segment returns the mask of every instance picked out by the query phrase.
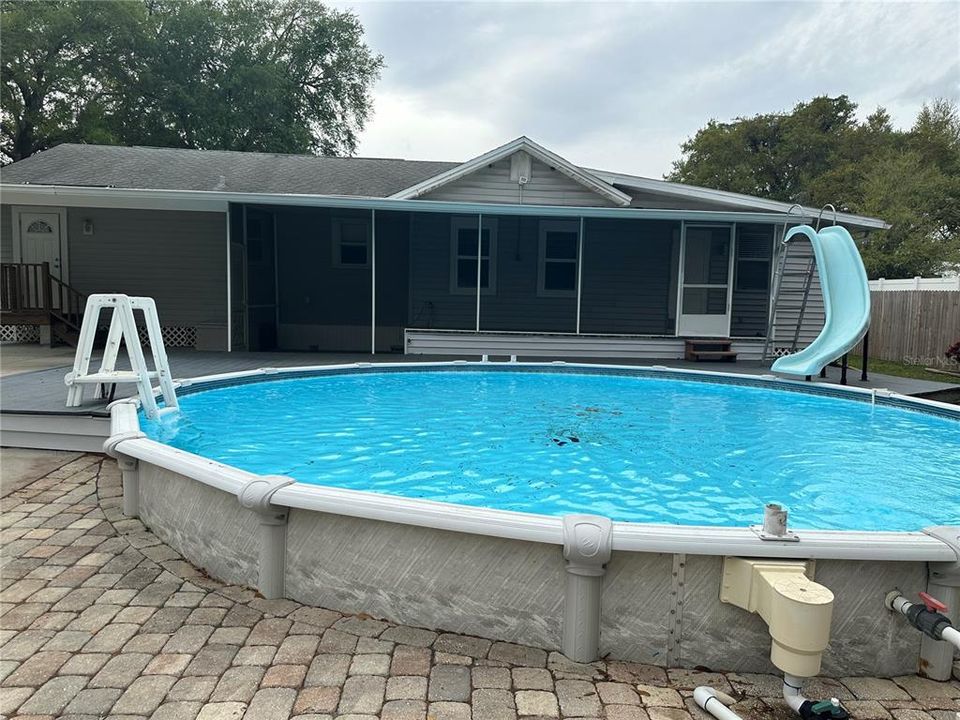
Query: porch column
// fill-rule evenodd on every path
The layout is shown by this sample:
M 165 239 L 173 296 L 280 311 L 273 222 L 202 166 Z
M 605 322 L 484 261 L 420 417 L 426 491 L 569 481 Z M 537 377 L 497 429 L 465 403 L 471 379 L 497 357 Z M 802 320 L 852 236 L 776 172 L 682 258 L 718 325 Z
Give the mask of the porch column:
M 231 259 L 231 207 L 228 202 L 225 215 L 226 219 L 226 328 L 226 348 L 227 352 L 232 352 L 232 300 Z
M 376 213 L 375 209 L 371 209 L 371 235 L 370 252 L 371 274 L 371 354 L 375 356 L 376 350 Z
M 584 218 L 580 216 L 579 221 L 577 257 L 576 298 L 576 334 L 580 334 L 581 320 L 582 277 L 583 247 L 584 225 Z
M 476 281 L 476 312 L 475 331 L 480 332 L 481 286 L 482 246 L 482 212 L 478 216 L 477 264 Z M 491 263 L 494 261 L 491 255 Z

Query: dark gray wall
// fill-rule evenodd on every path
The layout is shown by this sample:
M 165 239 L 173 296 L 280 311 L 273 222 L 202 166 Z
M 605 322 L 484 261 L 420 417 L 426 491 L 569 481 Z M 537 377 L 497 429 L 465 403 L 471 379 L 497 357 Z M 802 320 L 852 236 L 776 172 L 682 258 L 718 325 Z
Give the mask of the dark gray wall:
M 678 252 L 679 222 L 590 219 L 585 226 L 582 286 L 581 331 L 586 333 L 673 334 L 675 325 L 673 316 L 676 288 L 676 271 L 673 256 Z
M 774 239 L 774 226 L 755 224 L 737 224 L 736 251 L 734 270 L 734 288 L 732 300 L 731 335 L 738 337 L 762 337 L 766 335 L 768 320 L 770 284 L 768 280 L 767 290 L 738 290 L 737 276 L 743 266 L 742 259 L 746 257 L 756 258 L 761 257 L 765 259 L 768 279 L 772 273 L 770 263 Z
M 643 221 L 590 219 L 585 221 L 581 318 L 581 332 L 597 333 L 672 334 L 674 326 L 672 307 L 676 289 L 672 256 L 677 250 L 675 236 L 680 223 Z M 574 332 L 576 328 L 576 297 L 541 297 L 537 295 L 538 269 L 539 218 L 533 217 L 497 217 L 496 292 L 481 294 L 481 330 Z M 411 221 L 410 327 L 472 330 L 475 326 L 476 295 L 450 293 L 451 228 L 449 215 L 416 214 Z
M 495 219 L 497 228 L 495 292 L 481 294 L 481 329 L 511 331 L 573 332 L 575 328 L 576 301 L 574 297 L 541 297 L 537 294 L 538 274 L 539 219 L 534 217 L 501 216 L 493 218 L 485 216 L 484 223 Z M 451 254 L 451 216 L 435 214 L 418 214 L 413 217 L 411 228 L 411 328 L 474 329 L 476 320 L 476 297 L 474 293 L 455 294 L 450 292 Z
M 332 219 L 335 215 L 370 217 L 369 211 L 332 210 L 308 208 L 283 208 L 276 211 L 278 267 L 280 281 L 278 289 L 281 326 L 313 326 L 311 341 L 304 341 L 303 349 L 314 346 L 324 350 L 369 351 L 369 329 L 371 318 L 371 268 L 347 268 L 334 266 L 332 247 Z M 407 308 L 407 236 L 408 222 L 406 213 L 378 212 L 376 222 L 377 328 L 391 328 L 398 339 L 406 322 Z M 332 326 L 345 328 L 342 332 L 321 330 Z M 388 350 L 393 340 L 384 340 Z

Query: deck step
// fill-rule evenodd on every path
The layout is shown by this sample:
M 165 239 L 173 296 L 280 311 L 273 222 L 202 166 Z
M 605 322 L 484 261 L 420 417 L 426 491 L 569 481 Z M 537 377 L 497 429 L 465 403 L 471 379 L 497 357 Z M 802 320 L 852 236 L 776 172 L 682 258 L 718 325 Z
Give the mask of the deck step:
M 685 351 L 684 356 L 686 360 L 695 362 L 702 361 L 712 361 L 735 362 L 737 357 L 738 353 L 732 350 L 732 341 L 728 339 L 709 338 L 711 339 L 685 339 Z

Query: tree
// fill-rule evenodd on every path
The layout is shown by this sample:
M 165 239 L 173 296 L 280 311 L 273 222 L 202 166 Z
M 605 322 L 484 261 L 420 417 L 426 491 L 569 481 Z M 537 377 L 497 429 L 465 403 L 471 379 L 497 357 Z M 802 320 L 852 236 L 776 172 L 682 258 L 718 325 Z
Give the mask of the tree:
M 145 13 L 143 7 L 132 3 L 32 2 L 28 0 L 4 0 L 0 17 L 3 41 L 0 51 L 0 150 L 8 160 L 19 160 L 39 150 L 64 141 L 88 139 L 100 141 L 111 141 L 101 128 L 103 94 L 109 90 L 100 77 L 100 68 L 130 63 L 130 58 L 126 51 Z
M 830 202 L 839 210 L 884 218 L 893 228 L 861 238 L 861 249 L 870 277 L 892 277 L 936 274 L 946 266 L 960 263 L 960 119 L 953 103 L 939 99 L 923 106 L 912 129 L 903 131 L 893 129 L 888 113 L 881 107 L 861 122 L 856 119 L 856 105 L 845 96 L 835 98 L 819 97 L 796 106 L 791 112 L 764 114 L 723 123 L 712 120 L 681 146 L 682 154 L 667 179 L 818 207 Z
M 275 152 L 352 153 L 372 107 L 370 88 L 378 77 L 384 61 L 364 44 L 362 27 L 353 13 L 329 9 L 317 0 L 110 0 L 102 3 L 79 0 L 27 2 L 5 0 L 1 14 L 5 42 L 2 48 L 2 153 L 14 161 L 62 141 L 72 141 Z

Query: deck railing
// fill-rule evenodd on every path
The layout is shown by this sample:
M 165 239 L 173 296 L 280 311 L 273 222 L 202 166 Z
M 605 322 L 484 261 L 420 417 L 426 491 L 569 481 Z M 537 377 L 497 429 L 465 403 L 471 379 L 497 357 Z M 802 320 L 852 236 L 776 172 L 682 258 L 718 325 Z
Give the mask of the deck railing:
M 46 263 L 0 263 L 0 311 L 8 322 L 30 324 L 51 324 L 52 318 L 58 321 L 79 332 L 86 300 L 83 294 L 50 273 L 50 264 Z
M 5 263 L 0 266 L 0 312 L 16 315 L 40 315 L 48 313 L 52 304 L 49 263 Z

